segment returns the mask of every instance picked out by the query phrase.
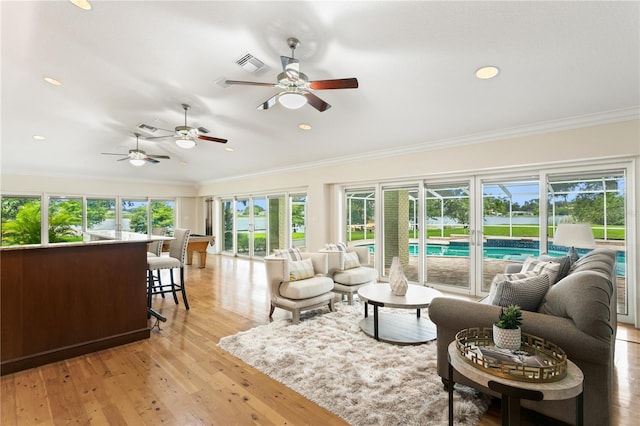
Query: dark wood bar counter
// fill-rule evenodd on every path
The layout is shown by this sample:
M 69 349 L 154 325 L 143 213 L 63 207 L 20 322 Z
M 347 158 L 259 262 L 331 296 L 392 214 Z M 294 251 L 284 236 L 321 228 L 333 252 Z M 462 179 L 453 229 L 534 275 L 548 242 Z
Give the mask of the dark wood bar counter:
M 146 282 L 146 241 L 108 241 L 42 246 L 0 248 L 1 283 L 0 354 L 2 375 L 48 363 L 147 338 L 151 335 L 147 319 Z

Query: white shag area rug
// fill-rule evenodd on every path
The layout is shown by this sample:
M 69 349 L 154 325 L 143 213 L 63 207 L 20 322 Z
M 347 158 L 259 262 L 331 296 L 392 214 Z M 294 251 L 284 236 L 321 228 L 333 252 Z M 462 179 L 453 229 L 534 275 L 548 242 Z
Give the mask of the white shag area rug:
M 448 425 L 448 396 L 437 373 L 436 341 L 414 346 L 400 346 L 377 341 L 361 332 L 359 325 L 364 309 L 362 303 L 354 302 L 353 306 L 337 303 L 335 312 L 331 313 L 326 309 L 302 314 L 299 325 L 293 325 L 290 319 L 284 319 L 221 339 L 218 346 L 342 418 L 352 425 Z M 489 404 L 489 399 L 469 388 L 456 385 L 454 393 L 454 413 L 456 425 L 476 425 Z M 415 315 L 414 310 L 398 310 L 395 312 Z

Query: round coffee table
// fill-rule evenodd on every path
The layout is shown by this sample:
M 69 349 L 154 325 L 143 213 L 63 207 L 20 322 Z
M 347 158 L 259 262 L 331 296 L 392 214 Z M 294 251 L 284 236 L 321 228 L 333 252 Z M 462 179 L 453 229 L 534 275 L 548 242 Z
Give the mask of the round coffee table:
M 359 298 L 364 301 L 364 318 L 360 323 L 361 329 L 368 335 L 377 340 L 395 344 L 408 345 L 422 344 L 437 338 L 436 325 L 428 319 L 421 317 L 421 309 L 428 308 L 433 298 L 443 295 L 440 292 L 431 288 L 418 285 L 409 284 L 407 292 L 404 296 L 397 296 L 393 294 L 389 285 L 385 283 L 377 283 L 364 286 L 358 290 Z M 384 307 L 404 309 L 416 309 L 416 316 L 397 314 L 386 312 L 381 315 L 378 310 L 379 307 Z M 373 319 L 368 314 L 368 304 L 373 305 L 374 309 Z

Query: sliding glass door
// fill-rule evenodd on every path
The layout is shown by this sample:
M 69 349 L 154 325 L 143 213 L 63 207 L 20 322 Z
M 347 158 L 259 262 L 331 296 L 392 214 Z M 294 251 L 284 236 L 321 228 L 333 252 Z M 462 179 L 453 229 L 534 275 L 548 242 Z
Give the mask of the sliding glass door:
M 470 181 L 464 181 L 460 182 L 426 183 L 424 188 L 426 235 L 426 250 L 424 254 L 425 263 L 425 279 L 428 285 L 440 285 L 452 288 L 470 290 L 471 260 L 470 243 Z
M 481 287 L 476 290 L 482 293 L 489 291 L 493 279 L 497 273 L 502 273 L 507 265 L 511 263 L 522 263 L 528 256 L 538 256 L 540 252 L 540 238 L 542 234 L 540 227 L 540 202 L 539 177 L 511 177 L 499 179 L 487 178 L 481 178 L 479 186 L 482 190 L 481 211 L 481 223 L 476 228 L 476 236 L 475 241 L 482 253 L 478 281 Z
M 567 174 L 551 174 L 547 176 L 547 219 L 549 231 L 547 250 L 550 254 L 566 255 L 569 247 L 555 245 L 553 239 L 557 226 L 563 223 L 586 223 L 590 225 L 597 247 L 609 248 L 616 251 L 617 311 L 619 315 L 630 317 L 631 298 L 634 289 L 628 287 L 627 248 L 627 226 L 626 222 L 627 182 L 625 170 L 617 170 L 593 172 L 589 171 Z M 588 252 L 590 248 L 575 247 L 580 256 Z

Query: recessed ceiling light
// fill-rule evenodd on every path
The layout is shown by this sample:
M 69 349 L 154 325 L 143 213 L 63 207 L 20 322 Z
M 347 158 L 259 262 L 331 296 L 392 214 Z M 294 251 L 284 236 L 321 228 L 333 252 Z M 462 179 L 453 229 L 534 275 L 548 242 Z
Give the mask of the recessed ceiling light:
M 46 137 L 41 135 L 35 135 L 34 134 L 33 139 L 38 141 L 42 141 L 46 140 Z
M 188 163 L 184 161 L 181 161 L 180 160 L 179 165 L 183 166 L 187 166 L 188 164 Z
M 84 10 L 90 10 L 93 8 L 92 7 L 88 0 L 70 0 L 71 3 L 80 8 Z
M 297 126 L 302 130 L 311 130 L 312 128 L 311 124 L 301 123 Z
M 232 152 L 235 150 L 231 147 L 225 147 L 224 150 L 228 152 Z
M 499 74 L 499 70 L 497 67 L 493 66 L 486 66 L 478 69 L 475 74 L 478 79 L 491 79 L 495 77 Z
M 44 80 L 48 83 L 55 86 L 61 86 L 62 84 L 60 81 L 54 78 L 50 77 L 44 77 Z

